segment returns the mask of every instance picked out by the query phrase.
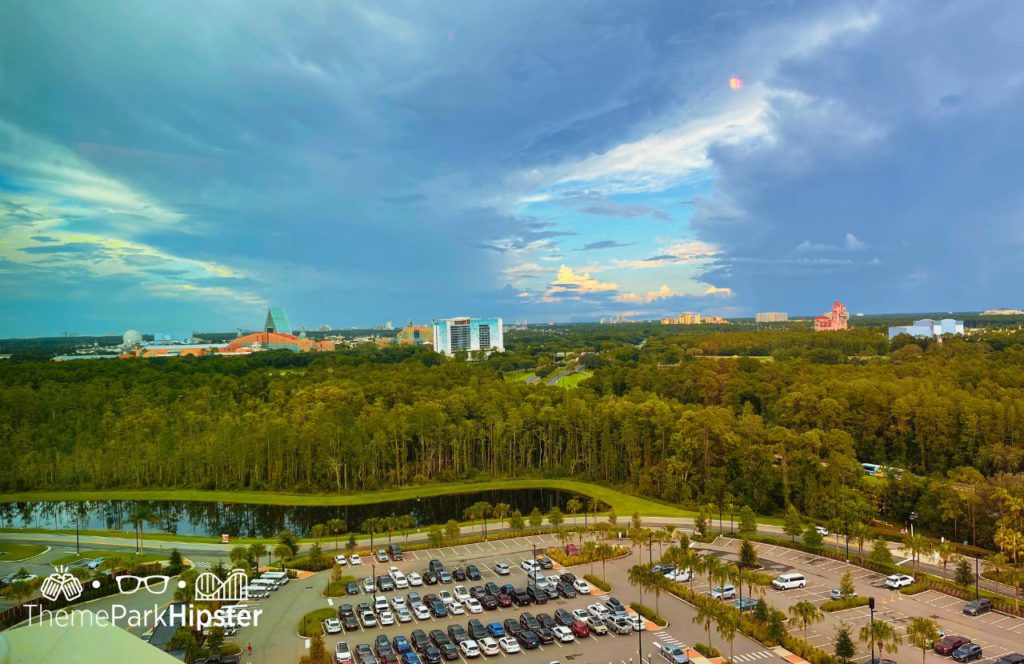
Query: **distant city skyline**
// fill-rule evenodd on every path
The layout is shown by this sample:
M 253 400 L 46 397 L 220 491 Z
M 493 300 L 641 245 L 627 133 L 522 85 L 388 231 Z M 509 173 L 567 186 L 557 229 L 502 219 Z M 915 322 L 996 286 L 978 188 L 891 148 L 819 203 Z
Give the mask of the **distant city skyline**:
M 641 4 L 596 0 L 590 3 L 333 3 L 273 2 L 255 11 L 245 2 L 118 3 L 14 0 L 0 5 L 0 23 L 19 26 L 0 47 L 0 337 L 55 336 L 63 332 L 226 330 L 262 324 L 252 313 L 282 305 L 300 326 L 361 326 L 462 315 L 559 322 L 669 318 L 686 311 L 728 318 L 787 311 L 792 318 L 820 314 L 838 297 L 856 313 L 960 311 L 1022 306 L 1024 211 L 1018 173 L 1024 150 L 1024 4 L 1005 0 L 753 4 L 738 0 Z M 76 44 L 76 49 L 41 51 L 39 44 Z

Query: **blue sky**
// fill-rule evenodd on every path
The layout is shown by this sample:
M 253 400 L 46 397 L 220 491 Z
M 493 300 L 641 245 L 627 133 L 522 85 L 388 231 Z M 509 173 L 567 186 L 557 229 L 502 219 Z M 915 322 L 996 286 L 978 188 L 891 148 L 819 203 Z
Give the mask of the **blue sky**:
M 688 310 L 730 316 L 765 310 L 820 314 L 838 297 L 857 312 L 961 310 L 1023 305 L 1024 187 L 1024 3 L 975 0 L 960 2 L 368 2 L 15 2 L 0 4 L 0 25 L 17 26 L 0 45 L 0 336 L 117 331 L 130 327 L 156 332 L 257 326 L 268 304 L 284 306 L 295 325 L 363 325 L 469 314 L 531 320 L 590 320 L 619 313 L 647 319 Z

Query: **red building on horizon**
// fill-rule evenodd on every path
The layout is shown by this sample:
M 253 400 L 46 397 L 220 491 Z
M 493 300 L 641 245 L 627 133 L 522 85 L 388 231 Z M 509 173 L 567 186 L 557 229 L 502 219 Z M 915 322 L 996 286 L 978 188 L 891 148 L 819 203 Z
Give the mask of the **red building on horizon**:
M 833 305 L 830 313 L 815 317 L 814 322 L 814 328 L 816 332 L 825 331 L 847 330 L 848 326 L 849 313 L 845 305 L 836 299 Z

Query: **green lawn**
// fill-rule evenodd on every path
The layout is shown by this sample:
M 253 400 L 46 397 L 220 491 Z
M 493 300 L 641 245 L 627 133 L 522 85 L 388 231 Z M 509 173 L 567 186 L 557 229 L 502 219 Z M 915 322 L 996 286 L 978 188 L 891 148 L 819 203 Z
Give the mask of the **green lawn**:
M 326 620 L 333 617 L 337 617 L 337 611 L 332 608 L 321 608 L 310 612 L 304 615 L 297 625 L 297 630 L 300 635 L 307 637 L 311 636 L 316 633 L 323 634 L 323 628 L 322 623 Z
M 47 548 L 45 545 L 31 544 L 0 543 L 0 562 L 16 562 L 28 559 L 44 552 Z
M 630 516 L 635 510 L 643 515 L 660 516 L 693 516 L 693 512 L 640 497 L 634 496 L 612 488 L 580 481 L 555 479 L 501 479 L 479 482 L 457 482 L 404 487 L 383 491 L 348 495 L 326 494 L 306 494 L 242 491 L 162 490 L 119 490 L 115 492 L 78 491 L 64 492 L 29 492 L 0 495 L 0 502 L 107 500 L 115 497 L 120 500 L 185 501 L 201 501 L 282 505 L 316 505 L 327 506 L 359 505 L 443 495 L 470 493 L 479 491 L 542 488 L 567 490 L 593 497 L 612 506 L 620 516 Z M 210 537 L 195 537 L 193 541 L 211 541 Z M 12 529 L 16 532 L 34 532 L 25 529 Z M 153 534 L 159 538 L 168 539 L 164 534 Z M 54 532 L 38 528 L 35 532 Z M 110 534 L 105 531 L 99 531 L 94 534 Z
M 556 386 L 569 389 L 575 388 L 584 380 L 592 376 L 592 372 L 584 372 L 582 373 L 573 373 L 566 376 L 562 376 L 556 383 Z
M 117 559 L 127 563 L 146 563 L 167 560 L 169 555 L 168 553 L 147 553 L 140 556 L 130 552 L 103 550 L 83 550 L 80 555 L 72 554 L 57 559 L 52 562 L 53 566 L 62 565 L 66 565 L 82 559 L 86 559 L 105 558 L 109 560 Z
M 524 381 L 527 378 L 533 374 L 533 370 L 528 370 L 524 371 L 519 371 L 509 372 L 504 374 L 504 379 L 508 382 Z

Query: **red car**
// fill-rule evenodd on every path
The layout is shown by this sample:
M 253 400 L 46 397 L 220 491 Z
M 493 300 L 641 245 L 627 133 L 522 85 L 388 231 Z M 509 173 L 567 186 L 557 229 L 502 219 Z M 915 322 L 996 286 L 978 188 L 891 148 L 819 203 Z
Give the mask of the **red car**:
M 567 625 L 576 637 L 581 638 L 589 636 L 590 632 L 589 626 L 582 621 L 574 620 Z
M 945 656 L 951 655 L 953 651 L 962 646 L 972 642 L 969 638 L 962 636 L 947 636 L 934 644 L 933 648 L 936 653 Z
M 507 608 L 512 606 L 512 600 L 511 596 L 506 593 L 502 592 L 497 595 L 497 602 L 500 607 Z

